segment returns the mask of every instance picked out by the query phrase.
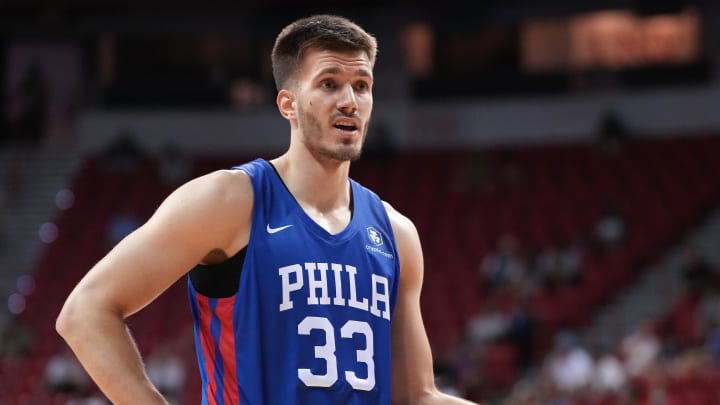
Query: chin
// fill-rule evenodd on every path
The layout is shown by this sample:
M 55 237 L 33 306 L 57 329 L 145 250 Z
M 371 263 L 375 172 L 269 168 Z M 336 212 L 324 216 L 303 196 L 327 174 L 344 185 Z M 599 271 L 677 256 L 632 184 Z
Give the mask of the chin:
M 361 149 L 351 148 L 341 148 L 334 150 L 328 150 L 320 151 L 320 155 L 326 158 L 342 162 L 354 161 L 360 158 L 361 154 Z

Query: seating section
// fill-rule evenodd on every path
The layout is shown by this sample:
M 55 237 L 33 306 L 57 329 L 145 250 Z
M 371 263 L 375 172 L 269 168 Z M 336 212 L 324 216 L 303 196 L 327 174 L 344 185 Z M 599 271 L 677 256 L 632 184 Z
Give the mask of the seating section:
M 587 324 L 595 310 L 634 280 L 640 270 L 693 226 L 705 210 L 717 203 L 720 192 L 720 136 L 690 136 L 681 138 L 639 139 L 628 143 L 621 151 L 611 152 L 587 143 L 444 151 L 402 152 L 389 159 L 364 158 L 353 164 L 351 176 L 372 189 L 415 222 L 425 253 L 425 284 L 421 302 L 431 345 L 438 355 L 458 342 L 469 319 L 492 299 L 508 312 L 518 305 L 520 291 L 495 290 L 478 276 L 478 267 L 483 257 L 493 250 L 500 235 L 514 233 L 525 252 L 535 252 L 555 242 L 587 238 L 607 203 L 615 202 L 629 224 L 626 244 L 612 252 L 588 250 L 582 262 L 582 280 L 571 288 L 539 290 L 531 295 L 530 308 L 542 327 L 535 339 L 535 359 L 539 361 L 549 346 L 554 331 L 563 326 L 581 327 Z M 47 394 L 38 387 L 47 358 L 59 350 L 63 344 L 54 331 L 54 319 L 69 291 L 83 275 L 110 247 L 105 240 L 109 217 L 117 211 L 131 210 L 144 220 L 172 190 L 156 177 L 156 162 L 149 160 L 128 172 L 107 171 L 99 158 L 88 159 L 74 182 L 76 205 L 58 216 L 59 237 L 36 262 L 36 288 L 21 319 L 36 332 L 36 344 L 27 361 L 19 364 L 13 374 L 4 375 L 0 403 L 64 404 L 64 398 Z M 169 291 L 129 320 L 143 355 L 171 339 L 187 335 L 188 343 L 182 351 L 188 367 L 187 404 L 199 403 L 199 384 L 189 329 L 190 314 L 185 293 L 185 279 L 180 279 Z M 508 388 L 518 376 L 516 347 L 498 342 L 482 360 L 494 388 Z M 194 176 L 245 161 L 249 157 L 201 156 L 194 159 Z
M 720 168 L 720 139 L 714 135 L 634 141 L 619 151 L 605 150 L 594 144 L 564 144 L 552 146 L 501 148 L 476 151 L 430 152 L 402 156 L 384 166 L 361 160 L 355 177 L 374 185 L 378 192 L 414 220 L 422 238 L 426 256 L 425 288 L 422 301 L 425 321 L 432 344 L 438 354 L 457 342 L 467 320 L 494 296 L 511 308 L 522 298 L 518 291 L 495 291 L 478 280 L 478 266 L 483 257 L 493 250 L 499 237 L 508 233 L 515 234 L 526 253 L 535 252 L 557 241 L 588 240 L 607 203 L 616 204 L 628 224 L 627 242 L 620 248 L 609 252 L 590 249 L 584 253 L 581 284 L 569 288 L 550 290 L 542 289 L 531 295 L 530 307 L 541 326 L 535 338 L 535 358 L 540 361 L 549 348 L 555 331 L 564 326 L 577 328 L 586 325 L 596 310 L 635 279 L 646 264 L 659 257 L 661 252 L 679 239 L 720 198 L 720 179 L 715 175 Z M 488 372 L 494 374 L 517 373 L 517 362 L 509 360 L 499 365 L 496 361 Z
M 606 203 L 615 202 L 629 225 L 628 244 L 612 253 L 587 252 L 583 264 L 583 280 L 579 288 L 551 293 L 541 292 L 535 299 L 544 320 L 552 324 L 583 324 L 590 313 L 576 313 L 577 308 L 593 308 L 634 278 L 641 265 L 655 258 L 661 250 L 679 238 L 717 198 L 720 185 L 716 175 L 720 162 L 716 157 L 720 143 L 716 137 L 707 136 L 681 140 L 637 141 L 630 144 L 619 154 L 604 152 L 594 145 L 582 144 L 489 150 L 477 152 L 436 152 L 405 155 L 383 166 L 361 161 L 356 167 L 355 178 L 374 185 L 380 194 L 414 220 L 422 238 L 426 256 L 426 268 L 425 311 L 435 343 L 452 342 L 459 328 L 467 319 L 469 309 L 483 303 L 488 288 L 476 285 L 478 264 L 494 247 L 500 235 L 514 233 L 527 251 L 537 250 L 557 240 L 570 240 L 589 236 Z M 467 171 L 469 159 L 481 160 L 498 180 L 469 191 L 454 184 Z M 448 314 L 447 308 L 458 308 L 454 314 Z M 456 327 L 445 328 L 448 322 Z M 448 305 L 433 305 L 442 302 Z

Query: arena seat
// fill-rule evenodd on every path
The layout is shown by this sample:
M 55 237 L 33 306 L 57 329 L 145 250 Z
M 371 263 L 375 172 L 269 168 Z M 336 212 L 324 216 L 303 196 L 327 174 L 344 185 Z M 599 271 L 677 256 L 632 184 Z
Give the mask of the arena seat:
M 545 326 L 537 347 L 546 348 L 553 328 L 564 326 L 583 327 L 597 308 L 634 280 L 643 264 L 657 258 L 676 236 L 690 229 L 704 209 L 717 202 L 720 192 L 720 137 L 705 136 L 634 140 L 619 154 L 607 154 L 591 143 L 500 147 L 477 151 L 466 150 L 398 152 L 394 158 L 384 161 L 359 161 L 352 167 L 351 176 L 375 191 L 414 221 L 422 239 L 426 265 L 422 305 L 430 341 L 434 348 L 455 343 L 475 307 L 480 307 L 493 292 L 477 277 L 479 261 L 493 248 L 500 235 L 513 232 L 527 251 L 535 251 L 557 240 L 587 239 L 606 202 L 616 200 L 629 224 L 628 243 L 614 254 L 594 253 L 585 255 L 582 281 L 571 290 L 560 292 L 538 291 L 532 306 Z M 22 317 L 36 331 L 37 343 L 29 357 L 33 365 L 14 375 L 5 376 L 4 385 L 12 388 L 10 395 L 27 395 L 25 381 L 39 381 L 45 359 L 63 345 L 52 328 L 55 317 L 70 289 L 108 249 L 103 239 L 110 213 L 122 207 L 134 210 L 146 218 L 171 190 L 158 182 L 152 161 L 128 173 L 103 173 L 98 159 L 89 158 L 75 180 L 76 206 L 59 214 L 60 235 L 56 242 L 49 245 L 38 259 L 35 275 L 37 286 Z M 130 319 L 143 354 L 164 341 L 169 331 L 180 331 L 190 324 L 183 279 L 144 311 Z M 496 384 L 507 385 L 515 376 L 509 366 L 510 348 L 493 348 L 486 361 L 498 371 Z M 248 157 L 196 156 L 192 174 L 198 175 L 246 161 Z M 193 349 L 189 346 L 183 354 L 190 370 L 195 370 Z M 197 394 L 197 385 L 188 384 L 188 392 Z M 197 398 L 189 394 L 187 403 L 198 403 Z M 48 396 L 36 403 L 55 403 Z M 472 163 L 485 165 L 473 169 Z

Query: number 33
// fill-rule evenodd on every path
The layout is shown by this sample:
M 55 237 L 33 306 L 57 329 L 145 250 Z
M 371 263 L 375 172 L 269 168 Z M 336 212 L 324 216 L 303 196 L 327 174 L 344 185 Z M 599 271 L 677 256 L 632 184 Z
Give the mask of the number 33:
M 338 377 L 337 359 L 335 355 L 336 347 L 334 328 L 329 319 L 322 317 L 307 316 L 298 325 L 298 335 L 310 335 L 311 330 L 323 330 L 326 336 L 325 345 L 314 347 L 315 358 L 324 359 L 327 365 L 325 374 L 313 374 L 311 370 L 306 368 L 298 368 L 298 377 L 305 385 L 315 387 L 330 387 L 337 381 Z M 374 356 L 373 349 L 373 332 L 369 324 L 365 322 L 350 320 L 343 325 L 340 330 L 340 337 L 350 339 L 356 334 L 364 334 L 366 345 L 364 350 L 357 350 L 356 362 L 367 364 L 367 378 L 359 378 L 354 371 L 344 371 L 346 381 L 356 390 L 369 391 L 375 387 Z

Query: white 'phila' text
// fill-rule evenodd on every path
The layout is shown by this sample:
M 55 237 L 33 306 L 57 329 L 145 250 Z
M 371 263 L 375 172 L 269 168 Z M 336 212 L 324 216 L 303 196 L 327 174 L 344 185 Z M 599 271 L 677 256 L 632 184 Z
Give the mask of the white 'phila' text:
M 390 307 L 389 284 L 387 277 L 371 273 L 369 279 L 360 280 L 360 282 L 370 282 L 370 297 L 358 297 L 358 290 L 357 269 L 353 266 L 334 263 L 304 263 L 304 266 L 295 264 L 279 268 L 279 273 L 282 285 L 282 301 L 279 305 L 279 311 L 285 311 L 293 308 L 293 299 L 307 298 L 307 305 L 324 305 L 347 306 L 369 312 L 375 316 L 390 320 Z M 328 284 L 328 272 L 334 279 L 334 290 L 331 295 Z M 348 291 L 343 290 L 343 279 L 347 280 Z

